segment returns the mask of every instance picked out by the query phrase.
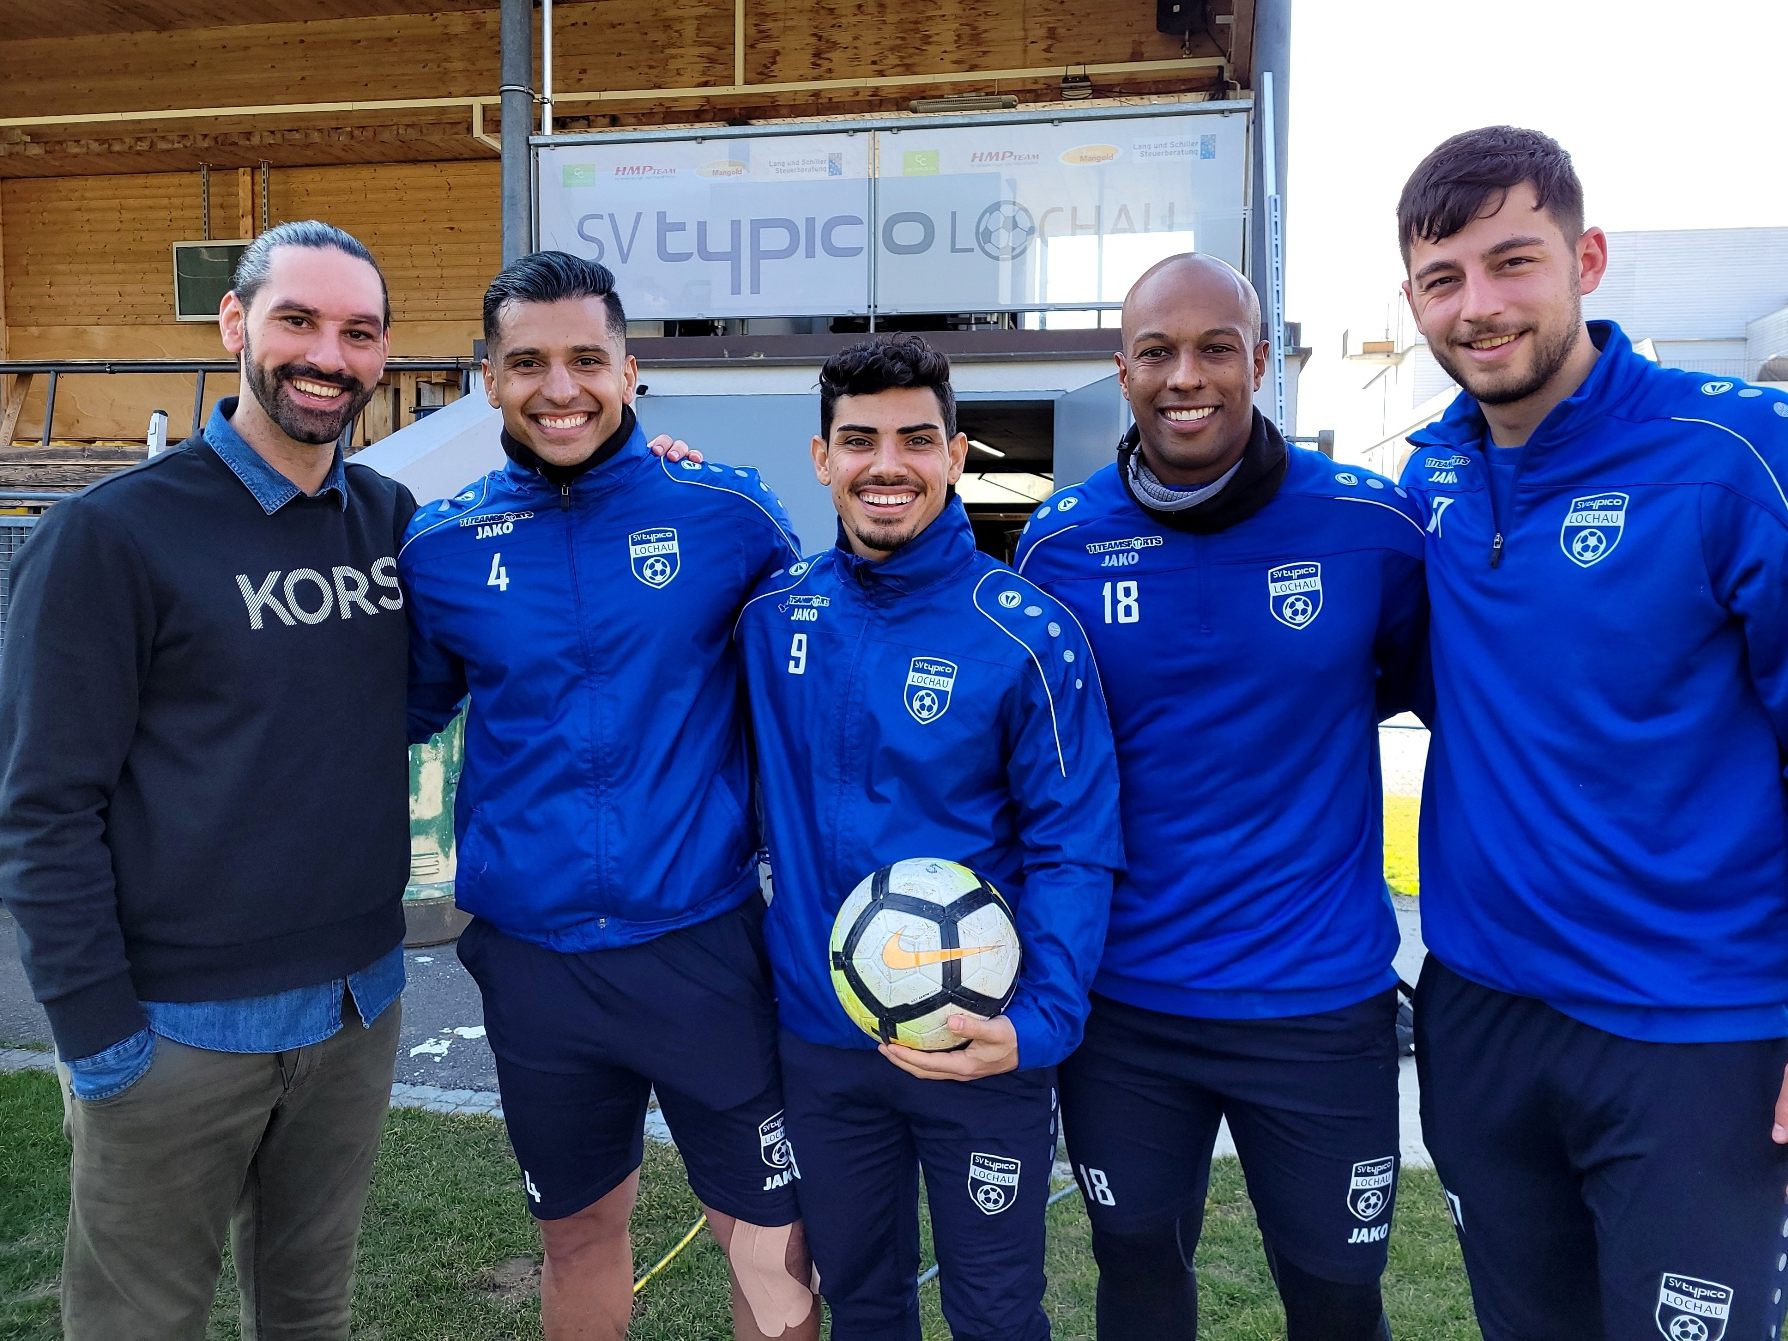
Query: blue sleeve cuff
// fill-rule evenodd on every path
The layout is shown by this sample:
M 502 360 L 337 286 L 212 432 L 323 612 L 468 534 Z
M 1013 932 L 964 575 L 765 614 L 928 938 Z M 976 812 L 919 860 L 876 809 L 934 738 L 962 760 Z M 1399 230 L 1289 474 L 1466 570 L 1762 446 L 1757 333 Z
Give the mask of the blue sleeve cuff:
M 1058 1065 L 1072 1048 L 1063 1048 L 1059 1037 L 1041 1011 L 1031 1004 L 1021 1000 L 1013 1003 L 1005 1013 L 1013 1025 L 1018 1045 L 1018 1070 L 1026 1070 L 1047 1066 Z
M 145 1027 L 101 1052 L 83 1058 L 64 1060 L 70 1072 L 71 1089 L 78 1099 L 96 1101 L 114 1097 L 136 1083 L 150 1068 L 154 1055 L 154 1035 Z

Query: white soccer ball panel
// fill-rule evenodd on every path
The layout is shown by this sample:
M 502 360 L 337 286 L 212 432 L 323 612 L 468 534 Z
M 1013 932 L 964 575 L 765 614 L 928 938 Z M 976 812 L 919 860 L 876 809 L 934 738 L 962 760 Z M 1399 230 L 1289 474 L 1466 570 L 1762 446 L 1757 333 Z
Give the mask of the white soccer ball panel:
M 957 863 L 939 859 L 904 859 L 889 868 L 888 886 L 890 891 L 946 906 L 962 895 L 978 888 L 981 881 L 974 871 Z M 872 874 L 857 889 L 865 891 L 875 879 Z
M 940 928 L 936 922 L 915 914 L 882 909 L 870 918 L 850 957 L 870 992 L 881 1006 L 897 1007 L 919 1002 L 943 990 Z M 898 966 L 909 956 L 922 962 L 908 967 Z
M 958 942 L 963 947 L 987 947 L 979 953 L 961 959 L 961 982 L 966 989 L 997 999 L 1002 998 L 1018 974 L 1020 954 L 1016 930 L 1003 908 L 997 904 L 990 904 L 970 914 L 958 924 Z
M 898 1027 L 896 1042 L 923 1051 L 947 1051 L 961 1046 L 966 1041 L 947 1027 L 946 1021 L 955 1015 L 983 1019 L 987 1017 L 957 1006 L 948 1006 Z

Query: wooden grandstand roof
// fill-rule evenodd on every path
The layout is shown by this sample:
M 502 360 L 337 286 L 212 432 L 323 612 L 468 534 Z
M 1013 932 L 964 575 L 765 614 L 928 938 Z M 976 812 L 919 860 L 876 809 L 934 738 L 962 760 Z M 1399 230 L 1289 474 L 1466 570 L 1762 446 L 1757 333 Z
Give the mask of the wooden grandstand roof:
M 490 0 L 307 0 L 302 21 L 267 22 L 268 9 L 245 0 L 64 0 L 12 7 L 0 47 L 0 178 L 183 171 L 203 163 L 224 168 L 493 158 L 498 130 L 499 7 Z M 692 6 L 681 0 L 560 0 L 554 18 L 555 130 L 896 112 L 917 96 L 998 90 L 1029 104 L 1060 99 L 1062 75 L 1086 69 L 1100 98 L 1195 93 L 1229 96 L 1247 85 L 1255 0 L 1211 0 L 1204 30 L 1184 39 L 1155 32 L 1154 7 L 1143 0 L 948 0 L 906 11 L 893 23 L 884 9 L 847 0 L 743 0 L 732 6 Z

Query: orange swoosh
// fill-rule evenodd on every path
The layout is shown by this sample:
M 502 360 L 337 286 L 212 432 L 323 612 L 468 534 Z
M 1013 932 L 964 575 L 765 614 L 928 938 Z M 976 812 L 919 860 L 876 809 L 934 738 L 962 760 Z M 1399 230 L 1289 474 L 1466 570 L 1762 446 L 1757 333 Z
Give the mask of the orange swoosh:
M 929 965 L 961 959 L 997 948 L 993 946 L 965 947 L 915 951 L 907 949 L 902 943 L 901 934 L 897 932 L 889 938 L 882 951 L 882 960 L 887 967 L 896 970 L 909 970 Z

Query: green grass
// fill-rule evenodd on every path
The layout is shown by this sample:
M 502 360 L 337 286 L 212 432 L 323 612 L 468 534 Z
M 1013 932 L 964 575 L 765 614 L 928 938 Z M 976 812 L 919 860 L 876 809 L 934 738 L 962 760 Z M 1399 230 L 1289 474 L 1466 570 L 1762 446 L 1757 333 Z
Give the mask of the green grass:
M 61 1105 L 54 1075 L 24 1072 L 0 1076 L 0 1338 L 52 1338 L 58 1335 L 55 1293 L 67 1208 L 67 1147 L 61 1133 Z
M 363 1234 L 352 1331 L 356 1341 L 479 1341 L 540 1336 L 533 1277 L 538 1239 L 518 1196 L 515 1168 L 499 1123 L 400 1110 L 389 1115 Z M 60 1133 L 60 1104 L 53 1076 L 38 1073 L 0 1074 L 0 1336 L 11 1341 L 54 1341 L 58 1334 L 55 1289 L 66 1208 L 66 1149 Z M 1472 1341 L 1477 1337 L 1458 1253 L 1436 1178 L 1421 1170 L 1404 1173 L 1385 1289 L 1398 1341 Z M 1265 1341 L 1282 1336 L 1282 1325 L 1239 1169 L 1232 1160 L 1215 1168 L 1204 1237 L 1199 1250 L 1203 1341 Z M 629 1341 L 699 1341 L 727 1337 L 725 1264 L 718 1250 L 704 1234 L 643 1292 Z M 1078 1197 L 1073 1195 L 1050 1210 L 1048 1307 L 1059 1339 L 1092 1337 L 1095 1272 Z M 643 1269 L 670 1248 L 699 1214 L 674 1153 L 648 1144 L 636 1230 L 636 1256 Z M 208 1335 L 236 1339 L 235 1295 L 227 1273 Z M 946 1338 L 935 1284 L 922 1290 L 925 1338 Z
M 1419 796 L 1386 795 L 1384 819 L 1386 880 L 1394 891 L 1412 896 L 1419 895 L 1417 840 Z

